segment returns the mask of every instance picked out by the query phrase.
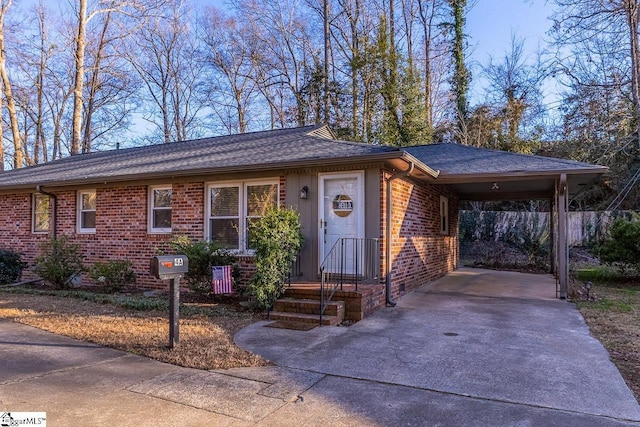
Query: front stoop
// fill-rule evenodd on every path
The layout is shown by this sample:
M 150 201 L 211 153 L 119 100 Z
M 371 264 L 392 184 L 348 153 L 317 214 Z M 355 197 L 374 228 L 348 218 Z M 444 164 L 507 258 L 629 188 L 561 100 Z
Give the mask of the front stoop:
M 384 285 L 360 285 L 356 291 L 354 285 L 344 285 L 343 289 L 336 290 L 330 302 L 339 301 L 344 302 L 345 306 L 345 310 L 344 319 L 353 322 L 359 321 L 379 308 L 384 307 L 385 301 L 385 290 Z M 311 300 L 320 301 L 320 283 L 296 283 L 285 289 L 284 297 L 292 299 Z
M 294 321 L 306 323 L 320 323 L 320 301 L 312 299 L 282 298 L 275 301 L 273 308 L 269 315 L 269 320 L 279 320 Z M 331 301 L 327 306 L 322 317 L 322 325 L 337 326 L 344 320 L 345 310 L 345 303 L 342 301 Z

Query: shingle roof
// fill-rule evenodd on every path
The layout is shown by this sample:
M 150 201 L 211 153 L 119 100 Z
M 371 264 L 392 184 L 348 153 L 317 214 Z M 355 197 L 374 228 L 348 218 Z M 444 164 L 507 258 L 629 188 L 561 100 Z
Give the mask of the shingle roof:
M 160 176 L 169 174 L 184 175 L 191 173 L 213 173 L 217 171 L 274 168 L 289 164 L 319 161 L 329 162 L 346 159 L 397 153 L 398 158 L 402 153 L 398 148 L 332 140 L 327 126 L 318 125 L 298 128 L 266 131 L 147 146 L 77 155 L 35 166 L 7 171 L 0 174 L 0 188 L 22 187 L 40 185 L 84 182 L 91 180 L 95 182 Z
M 570 160 L 531 155 L 527 155 L 454 144 L 434 144 L 420 146 L 406 147 L 405 150 L 419 160 L 434 169 L 440 171 L 442 177 L 449 175 L 482 174 L 492 173 L 497 174 L 503 174 L 520 172 L 531 173 L 566 171 L 573 171 L 577 172 L 598 169 L 605 171 L 605 167 Z
M 439 180 L 444 183 L 449 179 L 478 175 L 486 176 L 512 173 L 529 174 L 540 174 L 556 172 L 565 172 L 579 174 L 599 174 L 607 170 L 603 167 L 562 159 L 525 155 L 452 144 L 438 144 L 400 148 L 335 140 L 331 131 L 325 124 L 304 127 L 257 132 L 226 136 L 77 155 L 35 166 L 7 171 L 0 173 L 0 189 L 32 188 L 38 185 L 68 185 L 155 178 L 166 176 L 179 176 L 287 168 L 341 163 L 360 164 L 367 161 L 413 161 L 422 172 L 423 177 L 430 179 L 436 176 L 429 168 L 440 171 Z

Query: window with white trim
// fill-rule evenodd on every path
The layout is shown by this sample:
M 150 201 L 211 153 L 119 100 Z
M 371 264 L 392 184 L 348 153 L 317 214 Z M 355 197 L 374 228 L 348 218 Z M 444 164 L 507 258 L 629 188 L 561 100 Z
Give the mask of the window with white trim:
M 449 235 L 449 226 L 448 203 L 448 198 L 444 196 L 440 196 L 440 233 L 443 235 Z
M 149 233 L 166 233 L 171 232 L 172 210 L 172 186 L 154 186 L 149 188 Z
M 267 181 L 220 183 L 208 185 L 207 204 L 207 222 L 206 227 L 208 240 L 217 242 L 224 248 L 232 250 L 245 251 L 251 250 L 250 224 L 261 217 L 269 207 L 277 206 L 278 202 L 279 188 L 278 180 Z
M 50 228 L 50 215 L 51 203 L 49 195 L 39 194 L 33 194 L 32 202 L 32 231 L 35 233 L 47 233 Z
M 77 203 L 78 211 L 78 216 L 77 221 L 79 233 L 96 233 L 96 190 L 83 190 L 78 192 L 78 199 Z

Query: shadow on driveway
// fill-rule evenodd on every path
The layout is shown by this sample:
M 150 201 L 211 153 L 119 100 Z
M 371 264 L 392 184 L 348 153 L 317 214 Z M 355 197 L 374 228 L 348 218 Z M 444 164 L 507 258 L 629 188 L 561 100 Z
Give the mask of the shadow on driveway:
M 463 269 L 402 297 L 395 308 L 384 308 L 350 327 L 320 327 L 306 332 L 263 327 L 266 321 L 251 325 L 235 335 L 237 344 L 284 367 L 306 370 L 339 377 L 396 385 L 495 402 L 566 411 L 570 413 L 609 417 L 613 419 L 640 421 L 640 408 L 603 346 L 591 336 L 583 318 L 571 302 L 554 299 L 555 285 L 552 276 L 474 269 Z

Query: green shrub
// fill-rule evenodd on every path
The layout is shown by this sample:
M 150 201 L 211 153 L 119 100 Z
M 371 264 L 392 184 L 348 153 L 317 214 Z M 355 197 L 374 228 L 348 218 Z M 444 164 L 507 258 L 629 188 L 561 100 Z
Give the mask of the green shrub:
M 623 272 L 629 269 L 638 269 L 640 266 L 640 215 L 634 214 L 631 218 L 627 219 L 621 218 L 616 219 L 612 225 L 610 231 L 610 236 L 600 248 L 599 254 L 602 261 L 610 265 L 618 267 Z
M 230 252 L 222 248 L 218 243 L 203 240 L 197 241 L 191 241 L 187 236 L 177 236 L 169 243 L 176 252 L 187 256 L 189 260 L 189 271 L 185 274 L 184 278 L 189 289 L 198 294 L 206 294 L 211 292 L 212 288 L 212 266 L 230 265 L 234 266 L 233 279 L 237 279 L 239 273 L 236 265 L 236 258 Z
M 14 283 L 18 281 L 22 275 L 22 271 L 26 268 L 27 264 L 22 261 L 20 254 L 11 250 L 0 250 L 0 285 Z
M 42 253 L 36 260 L 35 271 L 41 278 L 51 283 L 58 289 L 68 289 L 71 285 L 72 279 L 84 271 L 83 260 L 79 245 L 70 243 L 68 236 L 63 236 L 57 239 L 52 239 L 43 243 L 41 247 Z
M 299 214 L 293 210 L 274 207 L 268 209 L 263 216 L 250 225 L 250 247 L 255 250 L 255 256 L 256 272 L 249 285 L 249 293 L 254 297 L 257 304 L 260 308 L 269 309 L 273 303 L 284 291 L 285 282 L 293 261 L 302 245 L 303 239 L 300 229 Z
M 136 276 L 134 271 L 132 262 L 127 260 L 111 260 L 104 263 L 98 262 L 91 266 L 88 274 L 91 279 L 105 286 L 106 291 L 113 293 L 121 291 L 127 284 L 135 284 L 136 280 Z

